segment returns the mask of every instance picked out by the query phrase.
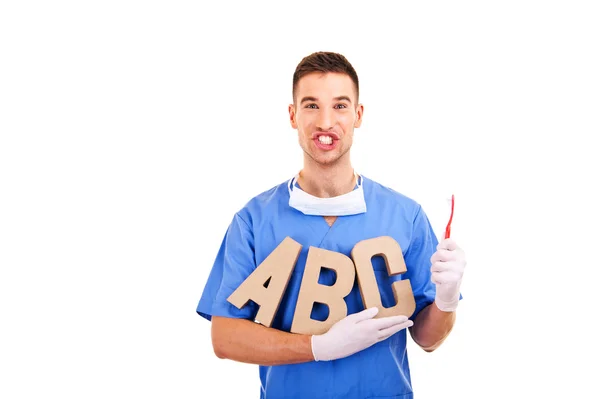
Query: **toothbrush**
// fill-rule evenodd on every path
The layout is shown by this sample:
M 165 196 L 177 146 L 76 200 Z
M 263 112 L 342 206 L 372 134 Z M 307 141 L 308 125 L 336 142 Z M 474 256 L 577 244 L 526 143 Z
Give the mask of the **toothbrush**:
M 451 238 L 450 237 L 451 229 L 451 225 L 453 217 L 454 209 L 454 194 L 452 194 L 451 199 L 449 202 L 451 201 L 451 208 L 450 217 L 446 227 L 445 234 L 445 239 Z

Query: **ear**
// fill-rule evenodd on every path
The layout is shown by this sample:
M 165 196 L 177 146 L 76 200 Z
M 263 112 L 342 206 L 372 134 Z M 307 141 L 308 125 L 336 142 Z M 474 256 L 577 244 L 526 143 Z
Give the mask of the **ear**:
M 290 104 L 288 107 L 289 116 L 290 120 L 291 126 L 293 129 L 297 129 L 298 127 L 296 119 L 295 106 L 294 104 Z
M 354 128 L 358 128 L 360 127 L 362 123 L 362 119 L 364 110 L 364 106 L 361 104 L 359 104 L 356 109 L 356 117 L 354 125 Z

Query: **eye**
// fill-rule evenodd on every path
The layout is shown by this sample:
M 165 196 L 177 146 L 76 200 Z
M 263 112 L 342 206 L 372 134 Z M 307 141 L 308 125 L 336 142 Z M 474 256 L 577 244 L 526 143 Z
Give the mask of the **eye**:
M 337 104 L 335 107 L 335 108 L 339 109 L 343 109 L 348 107 L 344 104 Z
M 312 104 L 305 105 L 307 106 L 304 108 L 308 108 L 317 109 L 318 108 L 316 104 L 312 103 Z

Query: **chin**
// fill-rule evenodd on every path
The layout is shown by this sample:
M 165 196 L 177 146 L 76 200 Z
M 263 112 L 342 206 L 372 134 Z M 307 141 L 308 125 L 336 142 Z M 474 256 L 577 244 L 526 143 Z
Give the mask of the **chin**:
M 308 146 L 303 148 L 305 153 L 311 160 L 320 165 L 325 166 L 334 164 L 342 158 L 345 153 L 342 153 L 338 150 L 326 152 L 316 150 Z
M 312 158 L 318 163 L 322 165 L 328 165 L 335 164 L 340 158 L 340 156 L 336 154 L 335 156 L 328 156 L 322 157 L 324 156 L 318 156 Z

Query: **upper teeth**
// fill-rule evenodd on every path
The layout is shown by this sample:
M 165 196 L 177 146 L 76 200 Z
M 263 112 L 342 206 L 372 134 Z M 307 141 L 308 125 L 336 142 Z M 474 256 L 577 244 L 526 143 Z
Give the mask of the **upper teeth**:
M 318 139 L 321 143 L 326 144 L 332 144 L 333 138 L 329 136 L 322 135 L 321 137 L 320 135 Z

